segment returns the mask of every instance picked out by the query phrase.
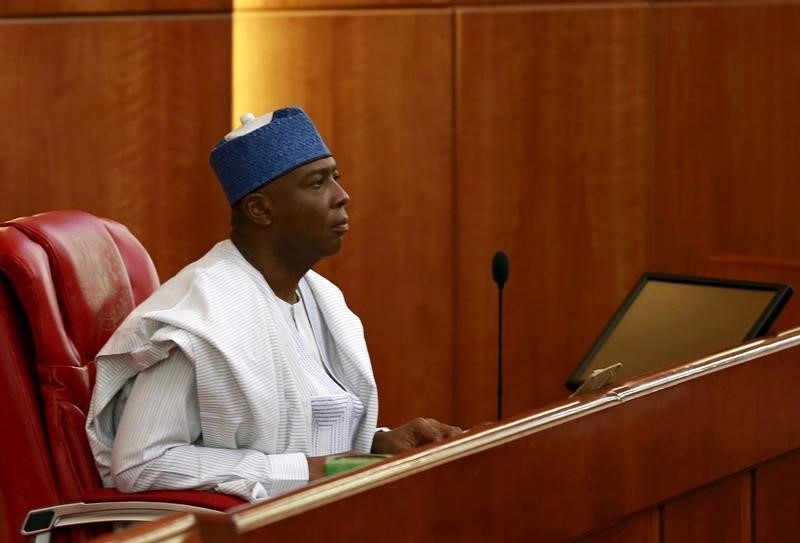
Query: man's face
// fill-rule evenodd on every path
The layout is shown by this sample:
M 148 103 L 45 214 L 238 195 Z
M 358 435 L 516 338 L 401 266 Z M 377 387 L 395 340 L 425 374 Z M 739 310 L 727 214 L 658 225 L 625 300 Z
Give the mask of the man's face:
M 295 256 L 301 259 L 315 261 L 338 252 L 341 248 L 343 235 L 349 230 L 347 213 L 344 208 L 350 197 L 338 183 L 339 174 L 335 160 L 330 157 L 315 161 L 300 167 L 264 187 L 263 191 L 270 201 L 272 240 L 280 254 Z

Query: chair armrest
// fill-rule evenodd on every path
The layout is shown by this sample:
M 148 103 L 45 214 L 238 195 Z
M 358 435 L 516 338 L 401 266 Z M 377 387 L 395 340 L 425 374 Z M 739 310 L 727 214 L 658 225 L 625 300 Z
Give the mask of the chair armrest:
M 246 503 L 238 498 L 220 493 L 196 491 L 152 491 L 126 494 L 113 489 L 102 488 L 90 491 L 83 497 L 83 501 L 41 508 L 30 511 L 27 515 L 21 531 L 23 536 L 36 536 L 35 541 L 39 543 L 49 541 L 49 533 L 56 528 L 81 524 L 144 521 L 154 520 L 173 513 L 192 513 L 219 514 L 228 509 Z
M 247 503 L 247 502 L 237 497 L 226 494 L 216 492 L 193 490 L 155 490 L 132 493 L 124 493 L 112 488 L 95 488 L 84 492 L 80 497 L 80 501 L 85 503 L 141 501 L 171 503 L 189 505 L 221 511 Z
M 25 536 L 36 536 L 35 541 L 40 542 L 49 540 L 49 534 L 53 529 L 68 526 L 83 524 L 120 522 L 125 521 L 151 521 L 173 513 L 188 513 L 215 514 L 220 515 L 225 513 L 217 510 L 190 505 L 160 502 L 136 501 L 126 501 L 124 502 L 106 502 L 86 503 L 80 502 L 36 509 L 29 512 L 22 527 L 21 534 Z

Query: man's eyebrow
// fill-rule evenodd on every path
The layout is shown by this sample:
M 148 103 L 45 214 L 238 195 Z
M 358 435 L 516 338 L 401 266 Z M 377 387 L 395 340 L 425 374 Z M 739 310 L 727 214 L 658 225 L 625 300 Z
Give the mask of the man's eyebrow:
M 338 171 L 338 165 L 335 164 L 331 166 L 321 166 L 313 169 L 309 171 L 303 175 L 303 179 L 306 179 L 315 175 L 320 174 L 332 173 Z

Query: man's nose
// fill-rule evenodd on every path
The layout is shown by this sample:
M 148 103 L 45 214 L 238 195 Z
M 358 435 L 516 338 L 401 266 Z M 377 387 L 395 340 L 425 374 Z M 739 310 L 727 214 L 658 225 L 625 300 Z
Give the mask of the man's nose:
M 336 196 L 336 206 L 341 207 L 345 205 L 349 202 L 350 198 L 348 193 L 344 189 L 338 182 L 335 182 L 338 193 Z

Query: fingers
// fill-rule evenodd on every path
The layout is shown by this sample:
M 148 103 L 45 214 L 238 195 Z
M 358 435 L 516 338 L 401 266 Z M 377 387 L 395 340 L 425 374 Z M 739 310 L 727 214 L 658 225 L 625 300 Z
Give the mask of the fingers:
M 457 427 L 448 425 L 431 418 L 420 418 L 412 420 L 416 432 L 417 438 L 416 446 L 439 441 L 458 434 L 462 433 L 461 429 Z
M 463 430 L 459 427 L 449 425 L 438 421 L 434 419 L 427 419 L 428 421 L 437 426 L 439 431 L 444 438 L 449 437 L 463 433 Z
M 439 439 L 443 439 L 449 437 L 463 433 L 462 429 L 458 427 L 449 425 L 436 420 L 431 418 L 427 418 L 426 421 L 435 429 L 439 436 Z
M 417 439 L 415 445 L 418 446 L 441 440 L 443 438 L 440 431 L 437 422 L 433 419 L 419 418 L 412 421 L 415 435 Z
M 372 451 L 376 453 L 394 454 L 406 451 L 424 445 L 436 442 L 462 433 L 463 429 L 448 425 L 431 418 L 418 417 L 388 432 L 377 432 L 373 438 Z

